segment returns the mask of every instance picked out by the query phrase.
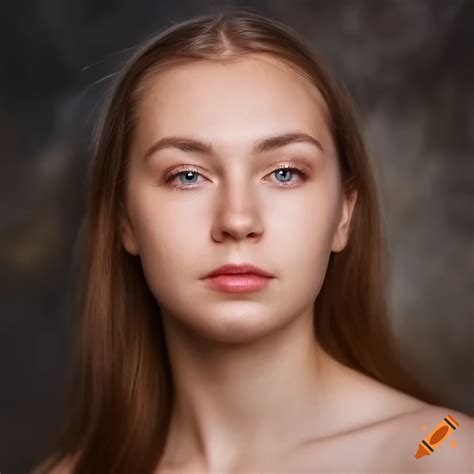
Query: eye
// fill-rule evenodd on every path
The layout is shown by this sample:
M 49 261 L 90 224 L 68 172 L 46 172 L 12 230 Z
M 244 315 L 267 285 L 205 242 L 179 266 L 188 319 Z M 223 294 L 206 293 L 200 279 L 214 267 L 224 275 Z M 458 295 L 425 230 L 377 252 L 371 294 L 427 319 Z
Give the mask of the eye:
M 173 170 L 165 176 L 165 183 L 168 184 L 172 183 L 177 178 L 183 177 L 183 180 L 180 180 L 181 184 L 194 184 L 197 182 L 194 178 L 201 175 L 196 168 L 190 167 L 183 170 Z M 177 188 L 179 188 L 182 186 L 176 186 L 172 185 Z M 187 185 L 183 187 L 188 187 Z
M 195 167 L 186 167 L 188 168 L 174 170 L 168 173 L 165 178 L 165 183 L 168 184 L 173 183 L 177 178 L 181 178 L 179 186 L 173 185 L 174 188 L 180 189 L 189 188 L 194 189 L 194 187 L 187 186 L 187 184 L 196 184 L 198 176 L 202 176 Z M 281 165 L 272 171 L 269 175 L 277 173 L 278 178 L 283 178 L 282 182 L 278 179 L 277 182 L 283 187 L 290 187 L 295 185 L 293 184 L 287 185 L 283 183 L 287 183 L 292 182 L 291 177 L 296 174 L 304 183 L 309 177 L 308 172 L 302 167 L 292 164 Z
M 305 181 L 309 178 L 309 175 L 304 168 L 294 165 L 284 165 L 277 168 L 269 174 L 277 173 L 276 176 L 281 177 L 285 180 L 277 182 L 281 183 L 285 183 L 290 182 L 291 177 L 295 175 L 295 174 L 299 176 L 299 178 Z

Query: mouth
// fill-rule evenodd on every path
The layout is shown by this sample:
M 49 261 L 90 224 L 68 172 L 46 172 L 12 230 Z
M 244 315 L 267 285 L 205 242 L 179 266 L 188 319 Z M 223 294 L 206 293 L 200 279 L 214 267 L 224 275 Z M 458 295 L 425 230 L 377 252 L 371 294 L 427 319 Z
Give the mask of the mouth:
M 204 280 L 207 285 L 212 289 L 223 292 L 234 293 L 240 293 L 256 291 L 265 288 L 273 278 L 264 276 L 254 273 L 236 273 L 234 274 L 219 274 L 214 276 L 206 277 Z
M 241 263 L 239 264 L 227 264 L 217 268 L 212 271 L 202 278 L 211 278 L 224 275 L 227 276 L 236 276 L 238 275 L 246 277 L 251 276 L 255 276 L 269 278 L 275 277 L 271 273 L 252 264 Z

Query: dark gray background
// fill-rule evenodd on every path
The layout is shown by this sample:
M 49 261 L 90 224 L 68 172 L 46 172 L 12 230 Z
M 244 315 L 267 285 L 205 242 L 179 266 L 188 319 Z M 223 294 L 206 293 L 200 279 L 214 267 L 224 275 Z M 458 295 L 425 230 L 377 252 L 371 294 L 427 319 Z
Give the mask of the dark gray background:
M 74 273 L 73 248 L 84 208 L 86 164 L 89 158 L 87 146 L 98 103 L 113 74 L 134 45 L 154 32 L 195 15 L 214 12 L 224 5 L 246 5 L 290 25 L 310 40 L 350 91 L 359 107 L 365 136 L 380 165 L 378 171 L 393 259 L 393 289 L 394 321 L 408 364 L 421 379 L 440 394 L 444 405 L 474 415 L 472 294 L 474 249 L 472 236 L 473 118 L 473 0 L 383 0 L 211 2 L 85 1 L 36 0 L 3 4 L 0 34 L 0 116 L 1 170 L 0 273 L 2 284 L 0 338 L 0 470 L 2 474 L 26 473 L 51 444 L 50 436 L 58 422 L 64 398 L 64 380 L 69 368 L 71 339 L 70 288 Z

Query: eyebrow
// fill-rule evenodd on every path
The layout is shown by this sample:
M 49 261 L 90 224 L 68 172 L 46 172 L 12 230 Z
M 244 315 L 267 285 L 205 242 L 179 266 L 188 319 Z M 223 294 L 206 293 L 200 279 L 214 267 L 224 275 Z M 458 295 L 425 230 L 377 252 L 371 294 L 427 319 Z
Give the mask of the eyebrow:
M 168 148 L 176 148 L 183 151 L 207 154 L 213 154 L 213 149 L 211 143 L 187 137 L 177 136 L 168 136 L 160 139 L 147 149 L 144 156 L 145 161 L 150 156 L 160 150 Z M 293 131 L 282 134 L 265 137 L 254 142 L 253 148 L 253 152 L 260 153 L 271 151 L 293 143 L 303 142 L 311 144 L 315 146 L 319 149 L 324 152 L 322 145 L 317 139 L 306 133 L 301 131 Z

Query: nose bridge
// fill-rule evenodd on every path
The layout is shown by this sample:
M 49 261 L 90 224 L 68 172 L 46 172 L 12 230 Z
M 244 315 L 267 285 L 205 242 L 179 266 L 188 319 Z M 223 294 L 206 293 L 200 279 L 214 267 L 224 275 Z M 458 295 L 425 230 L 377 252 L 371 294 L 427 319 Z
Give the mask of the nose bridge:
M 237 215 L 242 217 L 247 216 L 257 211 L 258 206 L 256 200 L 255 192 L 249 179 L 248 180 L 243 171 L 238 174 L 236 173 L 224 180 L 221 188 L 219 191 L 219 200 L 220 212 L 226 214 Z
M 258 202 L 258 197 L 250 179 L 246 175 L 245 171 L 242 168 L 240 171 L 235 170 L 223 179 L 221 188 L 218 192 L 218 209 L 216 219 L 216 225 L 220 228 L 221 232 L 225 232 L 241 237 L 251 233 L 257 233 L 261 231 L 260 212 L 260 206 Z

